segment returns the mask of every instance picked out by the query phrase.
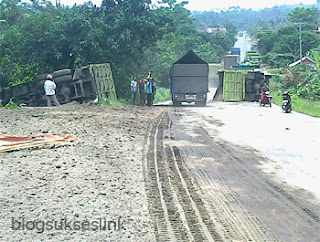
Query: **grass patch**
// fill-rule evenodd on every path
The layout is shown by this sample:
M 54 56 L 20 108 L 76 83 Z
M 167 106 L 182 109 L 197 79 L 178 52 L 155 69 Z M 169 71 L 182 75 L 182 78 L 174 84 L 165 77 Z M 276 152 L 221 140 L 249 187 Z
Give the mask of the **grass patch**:
M 298 97 L 297 95 L 291 94 L 292 108 L 294 111 L 305 114 L 315 117 L 320 117 L 320 101 L 309 101 L 309 100 Z M 281 93 L 277 91 L 273 91 L 272 94 L 272 102 L 280 106 L 282 105 L 282 93 Z
M 156 93 L 154 103 L 162 102 L 166 101 L 171 100 L 171 94 L 169 89 L 168 88 L 160 87 L 158 87 Z
M 19 105 L 18 105 L 12 101 L 9 101 L 11 102 L 7 103 L 4 107 L 0 101 L 0 108 L 12 109 L 16 109 L 21 108 L 27 104 L 23 104 L 23 103 Z
M 120 99 L 116 100 L 105 100 L 99 101 L 99 104 L 104 105 L 112 105 L 121 106 L 128 105 L 128 100 L 124 99 Z
M 119 99 L 117 100 L 100 100 L 96 103 L 92 100 L 86 103 L 87 106 L 98 105 L 106 106 L 107 105 L 112 105 L 121 106 L 128 105 L 129 103 L 129 101 L 125 99 Z

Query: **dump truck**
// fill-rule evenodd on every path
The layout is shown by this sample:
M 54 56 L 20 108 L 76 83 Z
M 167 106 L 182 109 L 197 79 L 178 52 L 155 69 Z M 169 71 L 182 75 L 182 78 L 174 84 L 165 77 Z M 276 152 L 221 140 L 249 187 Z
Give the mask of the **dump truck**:
M 222 93 L 222 101 L 244 101 L 242 100 L 250 101 L 259 101 L 261 91 L 265 83 L 269 84 L 269 79 L 271 78 L 271 74 L 266 74 L 259 71 L 239 70 L 219 70 L 219 87 L 216 93 Z
M 251 66 L 258 67 L 260 66 L 260 54 L 255 51 L 248 51 L 246 54 L 246 59 L 250 64 Z
M 110 63 L 104 63 L 102 64 L 93 64 L 72 70 L 68 69 L 57 70 L 52 73 L 53 79 L 57 85 L 56 95 L 60 103 L 63 104 L 75 101 L 82 103 L 88 101 L 93 100 L 98 97 L 101 100 L 117 100 L 114 82 L 112 75 L 111 67 Z M 21 84 L 16 86 L 3 88 L 0 93 L 0 100 L 4 106 L 11 100 L 17 104 L 24 104 L 30 106 L 34 106 L 33 98 L 37 89 L 41 92 L 42 97 L 40 101 L 40 106 L 46 106 L 46 100 L 43 86 L 47 76 L 47 74 L 43 74 L 35 77 L 33 81 Z
M 208 82 L 209 66 L 207 62 L 203 60 L 190 49 L 185 55 L 172 65 L 170 72 L 170 88 L 172 97 L 173 105 L 175 106 L 179 106 L 183 103 L 181 102 L 194 103 L 198 106 L 204 106 L 206 105 L 208 89 Z

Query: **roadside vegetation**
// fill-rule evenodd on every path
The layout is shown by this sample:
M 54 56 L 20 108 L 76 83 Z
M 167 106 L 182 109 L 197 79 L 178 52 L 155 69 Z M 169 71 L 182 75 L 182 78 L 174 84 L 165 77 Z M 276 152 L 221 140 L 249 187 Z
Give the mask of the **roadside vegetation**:
M 162 102 L 166 101 L 171 100 L 171 98 L 170 89 L 161 87 L 159 88 L 158 88 L 156 93 L 154 103 Z
M 291 96 L 292 105 L 292 109 L 295 111 L 316 117 L 320 117 L 320 83 L 319 78 L 311 78 L 311 75 L 306 77 L 303 75 L 307 72 L 303 69 L 307 68 L 309 69 L 313 67 L 307 66 L 299 66 L 299 67 L 291 69 L 291 73 L 289 69 L 273 69 L 274 76 L 270 81 L 270 88 L 272 92 L 272 101 L 276 104 L 280 106 L 282 105 L 282 93 L 285 91 L 289 91 Z
M 18 105 L 11 100 L 11 101 L 6 104 L 7 105 L 2 105 L 1 101 L 0 103 L 0 108 L 13 109 L 21 108 L 26 104 L 22 104 Z
M 134 75 L 139 78 L 142 76 L 146 77 L 148 71 L 152 71 L 153 77 L 159 86 L 168 86 L 168 82 L 170 66 L 189 50 L 193 49 L 199 56 L 211 63 L 220 62 L 225 54 L 230 50 L 234 43 L 237 30 L 232 24 L 226 25 L 228 34 L 218 33 L 208 33 L 195 27 L 194 24 L 195 20 L 190 11 L 183 7 L 185 3 L 179 3 L 175 0 L 170 1 L 164 0 L 156 7 L 148 0 L 102 1 L 102 5 L 98 7 L 89 2 L 84 4 L 71 7 L 59 5 L 54 6 L 51 2 L 39 0 L 27 2 L 19 0 L 1 0 L 0 5 L 0 87 L 14 86 L 25 82 L 32 81 L 36 75 L 52 72 L 56 70 L 86 65 L 90 63 L 98 63 L 111 62 L 118 98 L 126 98 L 128 86 Z
M 292 106 L 293 110 L 316 117 L 320 117 L 320 62 L 319 54 L 320 40 L 319 34 L 314 31 L 318 28 L 320 21 L 320 13 L 317 5 L 316 7 L 297 7 L 291 10 L 287 15 L 287 22 L 274 29 L 268 28 L 262 30 L 258 28 L 252 28 L 251 33 L 258 41 L 258 50 L 262 57 L 262 64 L 269 69 L 269 72 L 275 74 L 271 80 L 270 87 L 273 92 L 273 100 L 276 104 L 281 105 L 282 91 L 290 91 L 292 99 Z M 305 64 L 299 64 L 289 67 L 290 64 L 300 59 L 300 35 L 301 33 L 302 45 L 301 53 L 303 57 L 306 56 L 313 60 L 313 63 Z M 300 31 L 299 23 L 303 23 Z M 270 22 L 266 21 L 266 26 Z
M 103 1 L 99 8 L 90 2 L 70 7 L 58 4 L 54 5 L 48 1 L 38 0 L 27 2 L 19 0 L 1 0 L 0 6 L 0 89 L 31 81 L 37 75 L 65 68 L 74 68 L 92 63 L 111 62 L 113 74 L 119 99 L 118 104 L 127 104 L 130 80 L 135 76 L 139 78 L 151 70 L 158 87 L 168 88 L 169 71 L 172 64 L 192 48 L 198 55 L 209 63 L 220 63 L 236 41 L 235 37 L 238 31 L 246 30 L 257 43 L 258 50 L 262 57 L 262 65 L 270 69 L 276 69 L 277 80 L 274 84 L 282 90 L 291 90 L 292 95 L 311 104 L 320 102 L 320 40 L 319 33 L 314 32 L 320 25 L 320 4 L 290 6 L 286 5 L 257 11 L 234 7 L 218 12 L 190 12 L 184 7 L 185 3 L 179 3 L 175 0 L 164 0 L 156 7 L 148 0 Z M 303 65 L 288 69 L 288 64 L 298 60 L 300 56 L 299 37 L 300 39 L 299 22 L 301 23 L 302 55 L 315 60 L 314 67 Z M 169 89 L 158 89 L 155 102 L 170 100 Z M 204 28 L 216 28 L 225 27 L 226 31 L 207 33 Z M 309 109 L 305 105 L 302 109 Z M 299 105 L 294 105 L 295 110 Z
M 311 101 L 301 98 L 294 94 L 292 96 L 291 94 L 292 105 L 292 109 L 297 112 L 309 115 L 315 117 L 320 117 L 320 101 Z M 280 106 L 282 105 L 282 92 L 276 91 L 272 91 L 272 102 Z

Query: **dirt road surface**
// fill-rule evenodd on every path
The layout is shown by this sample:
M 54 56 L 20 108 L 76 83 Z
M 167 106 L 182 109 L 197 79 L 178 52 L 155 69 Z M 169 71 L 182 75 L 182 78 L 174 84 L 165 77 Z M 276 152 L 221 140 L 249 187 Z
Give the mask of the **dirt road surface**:
M 43 133 L 68 134 L 77 136 L 81 142 L 73 146 L 53 147 L 42 149 L 30 149 L 0 154 L 0 241 L 20 240 L 123 241 L 320 241 L 320 229 L 319 156 L 316 149 L 320 146 L 319 120 L 295 113 L 289 114 L 281 113 L 280 107 L 264 108 L 252 103 L 223 103 L 216 102 L 202 108 L 187 105 L 179 108 L 165 107 L 140 108 L 136 107 L 100 107 L 77 105 L 65 105 L 59 108 L 45 108 L 10 110 L 0 109 L 0 133 L 10 135 L 34 135 Z M 87 221 L 92 224 L 81 229 L 47 229 L 43 233 L 36 227 L 32 229 L 12 229 L 12 217 L 16 228 L 22 220 L 45 221 L 67 219 L 71 221 Z M 119 227 L 108 229 L 95 229 L 93 222 L 100 218 L 113 222 Z
M 155 122 L 150 135 L 148 156 L 146 164 L 149 192 L 150 210 L 158 241 L 320 241 L 319 175 L 317 173 L 319 166 L 317 152 L 309 153 L 308 151 L 319 147 L 319 120 L 295 113 L 284 115 L 279 107 L 265 108 L 253 103 L 212 103 L 203 109 L 190 106 L 172 108 Z M 297 149 L 303 144 L 312 147 Z

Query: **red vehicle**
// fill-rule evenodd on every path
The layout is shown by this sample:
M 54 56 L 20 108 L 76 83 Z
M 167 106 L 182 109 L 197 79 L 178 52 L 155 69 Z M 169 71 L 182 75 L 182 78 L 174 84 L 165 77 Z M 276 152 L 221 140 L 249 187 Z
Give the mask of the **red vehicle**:
M 266 92 L 262 92 L 261 95 L 260 102 L 260 106 L 264 106 L 269 105 L 270 107 L 272 106 L 271 102 L 272 96 L 270 95 L 270 91 L 264 91 Z

